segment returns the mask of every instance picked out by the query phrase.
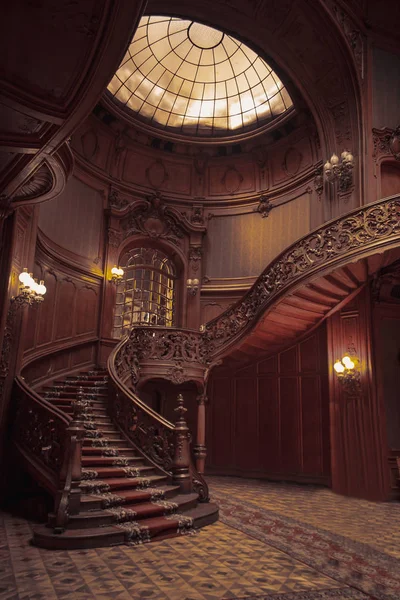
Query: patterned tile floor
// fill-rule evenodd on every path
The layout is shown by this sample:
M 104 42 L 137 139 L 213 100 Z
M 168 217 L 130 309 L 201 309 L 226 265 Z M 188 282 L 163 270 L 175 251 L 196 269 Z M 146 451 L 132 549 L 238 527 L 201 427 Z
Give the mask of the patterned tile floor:
M 363 593 L 362 589 L 319 569 L 268 543 L 261 536 L 230 526 L 227 520 L 205 528 L 198 534 L 135 547 L 122 546 L 84 551 L 48 551 L 30 546 L 31 526 L 28 521 L 0 513 L 0 600 L 46 600 L 70 598 L 81 600 L 93 599 L 205 600 L 233 599 L 256 600 L 307 600 L 392 598 L 400 600 L 400 596 L 382 596 Z M 327 491 L 280 484 L 268 484 L 254 481 L 212 477 L 210 482 L 216 496 L 228 498 L 234 496 L 238 503 L 242 496 L 249 505 L 254 497 L 268 509 L 283 515 L 290 514 L 295 519 L 347 535 L 340 527 L 346 525 L 344 514 L 348 506 L 349 535 L 357 540 L 362 536 L 373 544 L 378 523 L 382 526 L 380 533 L 388 538 L 391 529 L 399 529 L 400 512 L 397 506 L 368 503 L 370 509 L 361 501 L 349 501 Z M 369 532 L 365 532 L 365 510 L 373 526 Z M 398 530 L 391 542 L 394 549 L 400 537 Z M 383 542 L 374 540 L 379 546 Z
M 341 496 L 334 493 L 329 489 L 316 486 L 302 486 L 294 484 L 280 483 L 252 480 L 230 477 L 210 477 L 209 480 L 216 491 L 229 494 L 277 513 L 368 545 L 400 559 L 400 503 L 379 503 Z

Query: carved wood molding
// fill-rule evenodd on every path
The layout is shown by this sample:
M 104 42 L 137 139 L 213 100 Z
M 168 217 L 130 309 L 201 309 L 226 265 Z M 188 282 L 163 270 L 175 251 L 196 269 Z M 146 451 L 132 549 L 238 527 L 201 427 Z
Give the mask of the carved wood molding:
M 373 156 L 376 163 L 382 158 L 391 157 L 400 162 L 400 125 L 394 129 L 387 128 L 381 129 L 372 129 L 373 135 L 373 145 L 374 143 Z
M 232 345 L 253 328 L 263 313 L 274 300 L 294 285 L 307 278 L 319 270 L 345 263 L 359 256 L 367 255 L 378 248 L 397 245 L 400 240 L 400 198 L 394 198 L 365 206 L 328 223 L 307 235 L 290 247 L 268 266 L 250 289 L 240 301 L 205 326 L 205 338 L 212 348 L 212 358 L 225 354 Z
M 129 212 L 121 218 L 122 237 L 125 239 L 133 235 L 144 235 L 154 239 L 163 239 L 180 248 L 182 247 L 185 237 L 195 232 L 202 233 L 206 232 L 206 227 L 196 219 L 194 222 L 190 220 L 178 210 L 168 205 L 159 193 L 155 193 L 144 200 L 140 200 L 134 203 L 130 208 Z

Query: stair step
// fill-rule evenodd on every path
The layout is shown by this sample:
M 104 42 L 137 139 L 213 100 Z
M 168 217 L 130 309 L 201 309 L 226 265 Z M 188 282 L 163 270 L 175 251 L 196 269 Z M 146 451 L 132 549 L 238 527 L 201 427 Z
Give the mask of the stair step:
M 44 388 L 38 392 L 47 399 L 51 398 L 58 399 L 56 400 L 65 398 L 66 399 L 75 400 L 77 395 L 77 390 L 66 389 L 60 390 L 55 390 L 51 388 Z M 105 398 L 104 399 L 108 398 L 108 393 L 99 392 L 95 390 L 92 392 L 86 391 L 85 394 L 88 395 L 92 394 L 96 396 L 96 400 L 97 399 Z
M 96 493 L 97 489 L 101 493 L 109 491 L 131 488 L 154 486 L 166 481 L 168 477 L 161 475 L 150 475 L 146 477 L 138 477 L 134 478 L 124 477 L 109 478 L 105 481 L 100 480 L 86 481 L 82 481 L 80 485 L 82 492 L 87 494 L 91 492 Z
M 94 527 L 102 527 L 115 525 L 123 522 L 136 521 L 142 521 L 145 519 L 173 514 L 177 511 L 185 511 L 196 507 L 197 503 L 197 494 L 188 494 L 176 496 L 171 500 L 160 500 L 148 501 L 132 504 L 124 504 L 120 506 L 97 510 L 89 510 L 80 512 L 78 515 L 70 515 L 68 522 L 68 528 L 77 529 L 90 529 Z M 54 515 L 50 515 L 48 524 L 53 525 L 54 521 Z
M 179 487 L 172 485 L 162 484 L 155 487 L 146 488 L 139 490 L 132 489 L 126 490 L 119 490 L 118 493 L 110 493 L 94 495 L 86 494 L 81 494 L 81 506 L 83 510 L 98 510 L 104 508 L 108 508 L 112 506 L 122 506 L 126 504 L 136 504 L 153 500 L 168 499 L 176 496 L 179 492 Z
M 94 447 L 99 447 L 103 448 L 103 449 L 108 446 L 105 445 L 101 445 L 101 439 L 105 442 L 109 439 L 109 442 L 108 447 L 114 447 L 118 449 L 121 447 L 126 447 L 127 442 L 123 439 L 110 440 L 111 439 L 104 437 L 102 438 L 85 438 L 83 444 L 83 448 L 88 447 L 93 447 L 93 442 L 99 441 L 99 445 L 95 444 L 94 443 Z
M 128 465 L 137 466 L 141 465 L 144 461 L 143 457 L 137 456 L 129 456 L 109 457 L 99 456 L 82 456 L 82 463 L 83 467 L 91 468 L 93 467 L 96 471 L 98 466 L 114 465 L 115 461 L 119 459 L 124 459 L 130 464 Z
M 134 477 L 147 477 L 147 474 L 154 472 L 154 467 L 150 466 L 127 467 L 121 466 L 114 466 L 97 467 L 94 469 L 82 468 L 82 480 L 90 480 L 96 481 L 97 479 L 101 480 L 111 478 L 116 478 L 123 477 L 131 479 Z M 91 480 L 90 477 L 86 479 L 84 475 L 92 473 L 95 472 L 99 475 Z M 138 472 L 138 475 L 133 475 L 133 470 Z
M 107 454 L 103 454 L 107 451 L 118 450 L 118 456 L 127 456 L 125 457 L 133 456 L 137 456 L 135 449 L 130 447 L 125 446 L 117 448 L 113 446 L 106 447 L 96 446 L 88 446 L 84 445 L 82 450 L 83 456 L 103 455 L 107 456 Z

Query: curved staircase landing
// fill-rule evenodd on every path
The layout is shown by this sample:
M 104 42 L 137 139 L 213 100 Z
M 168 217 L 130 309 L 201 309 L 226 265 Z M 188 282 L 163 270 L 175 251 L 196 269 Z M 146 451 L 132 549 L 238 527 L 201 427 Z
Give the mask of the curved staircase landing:
M 78 514 L 69 515 L 67 529 L 61 533 L 54 533 L 55 515 L 50 514 L 48 524 L 34 528 L 33 544 L 52 549 L 69 549 L 108 546 L 125 543 L 135 545 L 193 532 L 199 528 L 214 522 L 218 519 L 218 507 L 212 503 L 198 504 L 198 493 L 181 494 L 178 486 L 172 484 L 168 477 L 145 458 L 119 430 L 108 415 L 108 376 L 105 370 L 97 369 L 71 376 L 42 388 L 39 392 L 46 400 L 67 414 L 72 416 L 74 403 L 79 395 L 90 401 L 90 407 L 85 415 L 84 427 L 86 431 L 82 452 L 82 472 L 80 509 Z

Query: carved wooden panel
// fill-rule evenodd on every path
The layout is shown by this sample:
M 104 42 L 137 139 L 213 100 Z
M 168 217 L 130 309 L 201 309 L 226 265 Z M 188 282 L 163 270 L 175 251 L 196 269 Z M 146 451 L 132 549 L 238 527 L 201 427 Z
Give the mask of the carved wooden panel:
M 249 158 L 235 159 L 233 160 L 222 159 L 211 163 L 208 170 L 208 183 L 209 181 L 208 194 L 210 197 L 217 196 L 227 196 L 235 194 L 250 193 L 256 191 L 255 167 L 253 162 Z
M 98 290 L 85 285 L 77 290 L 76 298 L 77 308 L 75 327 L 76 327 L 76 335 L 81 335 L 87 333 L 95 334 L 97 325 L 98 315 Z
M 208 464 L 210 471 L 243 475 L 260 475 L 280 477 L 286 479 L 328 482 L 330 471 L 329 438 L 329 396 L 327 383 L 326 327 L 322 326 L 302 342 L 282 352 L 238 370 L 217 369 L 211 380 L 209 415 L 210 438 L 207 443 L 209 451 Z
M 364 288 L 351 303 L 328 319 L 330 378 L 330 405 L 332 424 L 332 488 L 340 493 L 375 500 L 382 500 L 389 497 L 389 470 L 386 462 L 387 446 L 384 410 L 383 404 L 377 395 L 374 380 L 375 363 L 372 359 L 371 305 L 368 288 Z M 350 352 L 356 355 L 360 363 L 361 388 L 359 394 L 347 395 L 334 373 L 332 366 L 338 357 Z
M 55 331 L 55 340 L 63 340 L 72 337 L 74 328 L 74 322 L 72 318 L 74 316 L 76 307 L 76 293 L 77 289 L 76 285 L 72 280 L 66 279 L 62 279 L 59 284 L 56 305 L 57 317 Z M 47 305 L 50 303 L 50 297 L 46 297 Z M 43 318 L 47 318 L 47 315 L 43 315 Z
M 205 275 L 209 277 L 223 277 L 258 276 L 272 259 L 276 257 L 282 250 L 299 238 L 309 232 L 310 222 L 310 208 L 309 195 L 305 194 L 289 203 L 273 209 L 267 218 L 263 219 L 258 213 L 248 213 L 243 215 L 214 217 L 209 223 L 207 237 L 208 241 L 205 259 Z
M 73 177 L 68 183 L 64 192 L 58 197 L 40 205 L 39 220 L 39 227 L 47 237 L 60 247 L 69 251 L 76 255 L 89 259 L 94 267 L 94 262 L 102 251 L 103 241 L 103 198 L 100 192 L 78 179 Z

